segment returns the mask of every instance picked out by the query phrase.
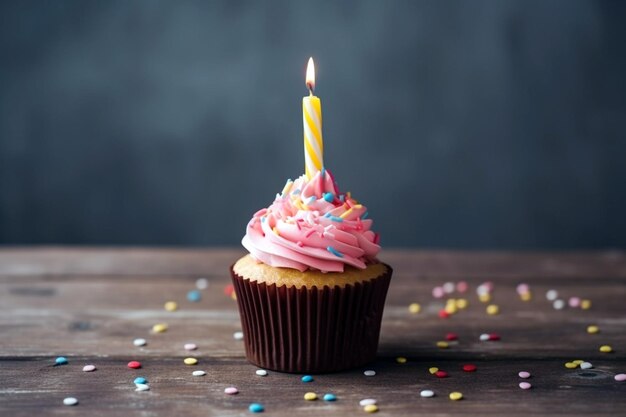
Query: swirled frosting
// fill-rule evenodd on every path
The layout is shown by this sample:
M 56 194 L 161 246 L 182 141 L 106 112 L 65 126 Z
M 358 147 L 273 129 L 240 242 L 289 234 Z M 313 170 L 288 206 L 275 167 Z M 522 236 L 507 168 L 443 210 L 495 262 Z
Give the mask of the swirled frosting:
M 353 199 L 350 193 L 340 193 L 332 175 L 328 170 L 322 169 L 310 181 L 303 175 L 294 181 L 288 180 L 282 192 L 276 195 L 274 202 L 267 208 L 259 210 L 249 222 L 242 244 L 256 260 L 274 267 L 284 267 L 300 270 L 315 269 L 325 272 L 343 272 L 346 264 L 362 269 L 369 263 L 373 262 L 380 249 L 379 243 L 379 235 L 371 231 L 372 220 L 367 218 L 367 208 Z

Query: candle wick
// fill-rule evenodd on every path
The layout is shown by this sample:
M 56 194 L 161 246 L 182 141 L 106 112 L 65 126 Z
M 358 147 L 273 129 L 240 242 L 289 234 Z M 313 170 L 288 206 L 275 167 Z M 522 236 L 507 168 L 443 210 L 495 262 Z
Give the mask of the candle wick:
M 313 88 L 312 83 L 308 82 L 306 84 L 310 94 L 310 96 L 313 96 Z

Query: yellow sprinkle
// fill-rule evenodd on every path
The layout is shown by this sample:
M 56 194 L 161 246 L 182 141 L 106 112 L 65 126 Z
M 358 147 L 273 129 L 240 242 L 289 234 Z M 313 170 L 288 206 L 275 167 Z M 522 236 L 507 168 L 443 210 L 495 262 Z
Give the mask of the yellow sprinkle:
M 520 297 L 522 301 L 530 301 L 532 297 L 530 292 L 525 292 L 521 294 Z
M 595 325 L 591 325 L 587 327 L 587 332 L 590 334 L 595 334 L 599 332 L 599 327 Z
M 430 369 L 429 367 L 429 373 L 431 374 L 435 374 L 438 370 L 439 372 L 439 368 L 435 367 L 431 367 Z
M 164 323 L 158 323 L 160 324 L 155 324 L 152 329 L 153 332 L 156 333 L 162 333 L 168 330 L 168 325 Z
M 479 294 L 479 300 L 484 303 L 491 301 L 491 296 L 489 293 Z
M 363 206 L 360 204 L 355 204 L 354 208 L 359 209 L 361 209 Z
M 454 401 L 457 401 L 462 399 L 463 398 L 463 394 L 460 392 L 452 392 L 449 394 L 449 398 Z
M 189 357 L 184 359 L 184 363 L 187 365 L 196 365 L 198 362 L 197 358 Z
M 497 305 L 493 304 L 489 305 L 488 305 L 486 309 L 487 314 L 492 315 L 497 315 L 499 312 L 499 308 Z
M 567 362 L 566 364 L 565 362 L 565 367 L 569 369 L 574 369 L 578 367 L 578 364 L 577 364 L 573 362 Z
M 274 233 L 278 236 L 280 236 L 279 232 L 275 226 L 273 229 L 272 229 Z
M 448 299 L 446 301 L 447 306 L 448 305 L 456 305 L 456 299 L 452 298 Z
M 456 305 L 454 304 L 446 304 L 445 308 L 443 309 L 449 314 L 454 314 L 458 311 Z
M 364 406 L 363 410 L 368 413 L 374 413 L 378 411 L 379 410 L 376 404 L 370 404 L 365 406 Z
M 284 194 L 288 193 L 294 181 L 288 180 L 285 185 L 283 190 L 281 194 L 286 195 Z
M 350 209 L 346 211 L 340 215 L 340 218 L 345 218 L 352 213 L 353 209 L 351 207 Z
M 581 359 L 572 361 L 572 363 L 577 364 L 575 365 L 579 365 L 581 364 L 585 361 L 583 360 L 579 360 Z
M 462 298 L 456 300 L 455 304 L 458 309 L 464 309 L 468 306 L 468 302 L 466 299 Z
M 308 401 L 312 401 L 317 399 L 317 397 L 316 393 L 312 392 L 308 392 L 304 394 L 304 399 Z
M 407 358 L 403 357 L 397 357 L 396 360 L 397 363 L 402 364 L 406 363 L 407 362 Z
M 581 304 L 580 305 L 581 309 L 586 310 L 590 309 L 592 304 L 590 300 L 584 299 L 586 300 L 581 300 Z
M 172 301 L 169 301 L 164 304 L 165 311 L 166 310 L 172 312 L 177 310 L 178 308 L 178 306 L 176 302 Z
M 438 341 L 436 344 L 438 348 L 445 349 L 449 347 L 449 343 L 446 341 Z
M 599 349 L 599 351 L 605 353 L 609 353 L 613 351 L 611 346 L 609 345 L 602 345 Z
M 231 299 L 236 300 L 237 300 L 237 297 L 235 292 L 232 292 L 231 295 Z
M 421 308 L 420 304 L 416 303 L 411 303 L 413 304 L 410 304 L 408 308 L 409 308 L 410 313 L 415 314 L 419 313 L 421 309 Z

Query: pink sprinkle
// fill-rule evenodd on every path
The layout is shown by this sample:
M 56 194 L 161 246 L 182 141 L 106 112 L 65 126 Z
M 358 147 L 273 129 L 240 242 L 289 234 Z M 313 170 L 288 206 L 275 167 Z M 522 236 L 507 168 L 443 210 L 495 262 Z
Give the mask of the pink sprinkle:
M 522 371 L 518 373 L 518 375 L 519 377 L 525 379 L 530 378 L 531 374 L 529 372 L 525 371 Z
M 443 288 L 439 286 L 434 288 L 433 287 L 432 293 L 433 297 L 438 298 L 442 298 L 444 295 L 445 294 Z
M 524 294 L 529 292 L 529 288 L 528 284 L 522 283 L 523 284 L 519 284 L 516 288 L 516 290 L 519 295 Z
M 188 343 L 184 345 L 184 349 L 188 351 L 192 351 L 197 349 L 197 345 L 192 343 Z
M 579 307 L 581 302 L 580 298 L 578 297 L 570 297 L 568 303 L 570 307 L 575 308 Z
M 235 387 L 227 387 L 229 388 L 225 388 L 224 393 L 230 395 L 236 395 L 238 393 L 238 389 Z
M 526 382 L 520 382 L 519 385 L 520 388 L 524 390 L 527 390 L 531 388 L 533 386 L 530 383 Z
M 311 228 L 313 229 L 311 229 L 305 234 L 305 238 L 306 238 L 310 237 L 314 232 L 315 234 L 315 229 Z
M 626 381 L 626 374 L 622 374 L 624 373 L 615 375 L 614 379 L 619 382 L 621 382 Z
M 468 289 L 469 288 L 468 283 L 464 281 L 461 281 L 456 284 L 456 290 L 461 293 L 465 293 Z
M 297 241 L 297 244 L 299 247 L 303 247 L 304 245 L 301 241 Z

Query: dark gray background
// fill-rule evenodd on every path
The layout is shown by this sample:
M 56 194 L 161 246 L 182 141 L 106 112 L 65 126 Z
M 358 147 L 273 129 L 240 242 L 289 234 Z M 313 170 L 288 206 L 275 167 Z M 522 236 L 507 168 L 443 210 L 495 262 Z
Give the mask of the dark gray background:
M 237 245 L 253 212 L 269 203 L 287 180 L 303 173 L 301 97 L 306 94 L 304 75 L 307 58 L 314 55 L 318 71 L 318 92 L 323 104 L 326 166 L 334 172 L 340 186 L 367 204 L 385 246 L 489 248 L 557 248 L 626 247 L 626 140 L 626 2 L 596 1 L 222 1 L 4 1 L 0 3 L 0 244 L 82 244 Z

